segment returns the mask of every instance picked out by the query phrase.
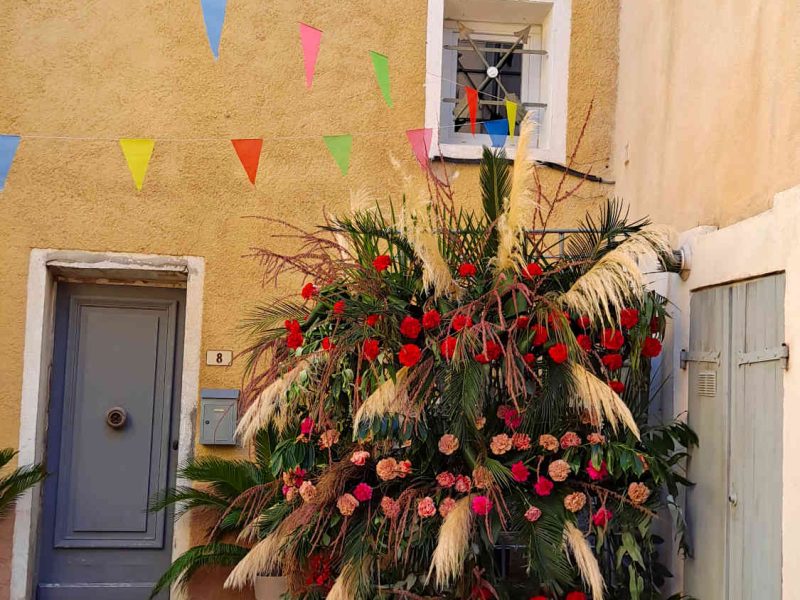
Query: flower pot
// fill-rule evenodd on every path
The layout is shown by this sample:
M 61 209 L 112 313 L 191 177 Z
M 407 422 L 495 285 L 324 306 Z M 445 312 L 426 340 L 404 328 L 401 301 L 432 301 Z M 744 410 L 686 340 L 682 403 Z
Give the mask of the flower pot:
M 264 576 L 256 578 L 255 587 L 255 596 L 256 600 L 279 600 L 283 594 L 287 592 L 287 585 L 285 577 L 269 577 Z

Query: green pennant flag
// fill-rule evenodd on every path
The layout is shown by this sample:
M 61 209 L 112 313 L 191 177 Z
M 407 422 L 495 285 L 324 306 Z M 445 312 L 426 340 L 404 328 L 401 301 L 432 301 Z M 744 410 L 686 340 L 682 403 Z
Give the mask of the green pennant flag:
M 392 107 L 392 102 L 390 88 L 389 66 L 388 57 L 379 53 L 370 50 L 370 54 L 378 83 L 384 98 L 388 106 Z
M 346 175 L 349 169 L 351 148 L 352 148 L 352 135 L 336 135 L 334 136 L 323 136 L 326 146 L 335 160 L 343 175 Z

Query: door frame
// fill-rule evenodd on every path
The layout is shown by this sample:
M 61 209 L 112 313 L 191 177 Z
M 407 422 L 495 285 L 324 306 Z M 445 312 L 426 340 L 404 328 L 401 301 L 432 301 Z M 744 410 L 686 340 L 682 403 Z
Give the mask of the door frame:
M 673 274 L 658 274 L 652 278 L 651 287 L 669 299 L 672 305 L 668 309 L 673 319 L 665 340 L 665 352 L 656 362 L 658 371 L 656 385 L 665 384 L 660 395 L 664 418 L 683 415 L 688 411 L 689 372 L 680 368 L 680 351 L 689 345 L 690 303 L 692 293 L 705 288 L 734 283 L 778 273 L 785 272 L 784 321 L 784 340 L 793 355 L 800 352 L 800 318 L 793 318 L 800 308 L 800 215 L 800 185 L 775 195 L 771 208 L 752 217 L 722 228 L 702 226 L 683 232 L 679 240 L 687 261 L 688 275 L 685 279 Z M 800 404 L 792 400 L 800 396 L 800 356 L 790 356 L 788 369 L 783 373 L 783 416 L 782 581 L 783 598 L 790 598 L 800 585 L 800 516 L 795 507 L 800 505 L 800 471 L 788 457 L 796 456 L 800 451 L 800 436 L 796 435 L 794 424 L 800 421 Z M 683 584 L 683 560 L 676 558 L 671 566 L 674 575 L 675 591 L 681 591 Z
M 178 464 L 183 464 L 193 455 L 196 406 L 199 390 L 203 296 L 205 262 L 202 257 L 44 249 L 33 249 L 30 255 L 28 272 L 23 376 L 20 409 L 19 464 L 27 464 L 42 461 L 45 455 L 46 428 L 49 399 L 49 384 L 53 350 L 55 303 L 58 276 L 119 285 L 186 286 L 185 327 L 180 391 Z M 15 510 L 10 595 L 10 600 L 25 600 L 31 597 L 35 576 L 41 505 L 41 486 L 27 493 L 18 501 Z M 191 517 L 186 515 L 175 523 L 172 545 L 173 559 L 187 550 L 191 542 Z M 180 589 L 173 589 L 171 597 L 175 600 L 186 598 Z M 176 485 L 191 484 L 178 478 Z

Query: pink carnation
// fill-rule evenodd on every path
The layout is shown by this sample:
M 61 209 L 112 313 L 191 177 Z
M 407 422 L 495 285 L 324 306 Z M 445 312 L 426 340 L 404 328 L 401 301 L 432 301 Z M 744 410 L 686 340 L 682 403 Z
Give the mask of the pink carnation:
M 551 493 L 554 486 L 553 482 L 546 478 L 540 476 L 537 480 L 534 486 L 535 492 L 540 496 L 547 496 Z
M 602 461 L 599 469 L 596 469 L 590 461 L 586 468 L 586 472 L 593 481 L 598 481 L 603 479 L 609 475 L 609 473 L 605 461 Z
M 468 493 L 472 487 L 472 483 L 470 477 L 462 475 L 457 475 L 455 483 L 455 488 L 457 492 L 464 493 Z
M 439 509 L 439 513 L 443 519 L 455 508 L 456 502 L 453 498 L 447 496 L 440 504 Z
M 451 434 L 443 434 L 438 443 L 438 447 L 440 452 L 446 455 L 452 455 L 459 447 L 459 439 L 455 435 Z
M 311 417 L 307 417 L 302 420 L 300 427 L 300 431 L 302 435 L 309 435 L 312 433 L 314 426 L 314 421 Z
M 521 483 L 527 481 L 530 475 L 529 470 L 522 462 L 523 461 L 518 461 L 512 465 L 511 470 L 512 476 L 514 480 Z
M 476 514 L 482 516 L 488 515 L 493 507 L 493 503 L 488 497 L 479 495 L 472 498 L 471 505 L 472 511 Z
M 428 518 L 434 516 L 437 512 L 435 504 L 432 498 L 427 496 L 420 500 L 417 506 L 417 511 L 418 515 L 422 518 Z
M 400 506 L 398 502 L 388 496 L 382 498 L 380 505 L 384 513 L 388 518 L 393 519 L 399 515 L 400 511 Z
M 439 485 L 444 488 L 450 488 L 455 484 L 456 480 L 455 476 L 451 473 L 446 471 L 445 472 L 439 473 L 436 478 Z
M 372 487 L 367 484 L 362 482 L 357 485 L 352 493 L 359 502 L 365 502 L 369 501 L 372 497 L 373 491 Z
M 574 432 L 569 431 L 562 436 L 560 440 L 560 445 L 562 449 L 566 449 L 572 447 L 576 447 L 581 445 L 581 438 Z
M 525 519 L 530 522 L 535 522 L 542 516 L 542 511 L 538 507 L 532 506 L 527 509 L 524 515 Z
M 359 450 L 352 453 L 350 460 L 350 462 L 358 466 L 364 466 L 368 458 L 369 460 L 370 454 L 368 451 Z
M 530 449 L 531 445 L 531 441 L 530 437 L 526 434 L 522 433 L 514 433 L 512 437 L 512 444 L 515 450 L 522 451 Z

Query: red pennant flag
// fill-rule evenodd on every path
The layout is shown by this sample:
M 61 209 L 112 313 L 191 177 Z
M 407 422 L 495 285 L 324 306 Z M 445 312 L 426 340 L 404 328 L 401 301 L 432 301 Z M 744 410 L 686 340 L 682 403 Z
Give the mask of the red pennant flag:
M 469 109 L 471 129 L 472 134 L 475 135 L 476 131 L 476 123 L 478 107 L 478 91 L 475 89 L 467 86 L 466 89 L 467 100 Z
M 232 139 L 232 143 L 241 163 L 245 170 L 251 183 L 255 184 L 263 141 L 262 139 Z

